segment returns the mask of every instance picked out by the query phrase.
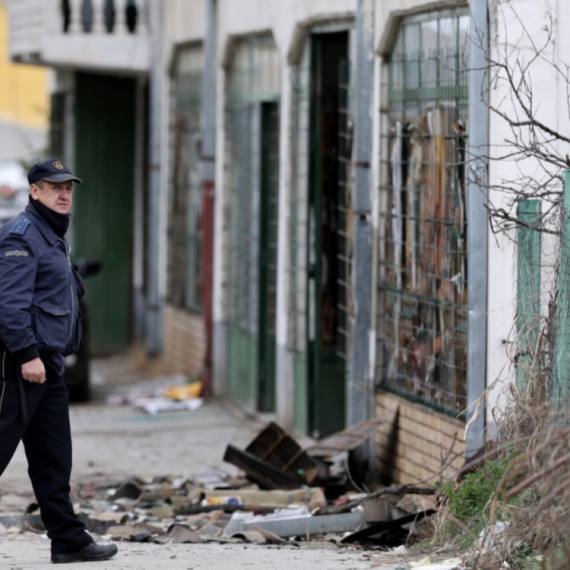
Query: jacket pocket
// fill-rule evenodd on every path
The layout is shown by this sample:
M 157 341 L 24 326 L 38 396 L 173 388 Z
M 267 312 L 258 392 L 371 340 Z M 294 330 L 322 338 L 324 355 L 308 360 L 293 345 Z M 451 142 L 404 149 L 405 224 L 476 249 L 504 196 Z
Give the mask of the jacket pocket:
M 63 352 L 65 349 L 69 340 L 71 332 L 71 310 L 55 306 L 44 302 L 45 303 L 33 305 L 34 310 L 35 332 L 39 351 Z

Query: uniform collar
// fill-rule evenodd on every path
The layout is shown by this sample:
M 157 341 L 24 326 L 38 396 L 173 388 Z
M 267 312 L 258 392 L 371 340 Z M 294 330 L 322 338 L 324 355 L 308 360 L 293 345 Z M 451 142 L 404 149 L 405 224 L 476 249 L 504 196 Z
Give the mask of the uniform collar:
M 31 204 L 28 204 L 25 208 L 25 212 L 29 217 L 33 219 L 35 224 L 48 242 L 52 245 L 61 239 L 55 232 L 47 222 Z

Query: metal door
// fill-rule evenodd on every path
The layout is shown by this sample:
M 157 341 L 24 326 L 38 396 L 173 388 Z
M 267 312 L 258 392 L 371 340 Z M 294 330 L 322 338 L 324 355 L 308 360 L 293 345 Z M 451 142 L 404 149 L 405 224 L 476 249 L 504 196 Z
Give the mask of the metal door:
M 130 78 L 113 77 L 79 72 L 76 77 L 76 97 L 75 170 L 85 183 L 78 185 L 74 194 L 73 233 L 73 258 L 85 257 L 98 260 L 103 264 L 100 273 L 86 280 L 90 306 L 90 335 L 92 351 L 99 353 L 110 353 L 125 349 L 129 344 L 131 336 L 131 267 L 133 223 L 135 80 Z
M 347 232 L 346 199 L 348 170 L 343 167 L 343 134 L 346 129 L 345 121 L 347 101 L 338 87 L 347 83 L 349 32 L 314 34 L 311 46 L 311 93 L 310 116 L 308 242 L 308 297 L 307 319 L 308 367 L 308 421 L 310 434 L 321 436 L 343 428 L 345 423 L 346 387 L 346 336 L 343 332 L 344 317 L 342 306 L 346 311 L 345 239 Z

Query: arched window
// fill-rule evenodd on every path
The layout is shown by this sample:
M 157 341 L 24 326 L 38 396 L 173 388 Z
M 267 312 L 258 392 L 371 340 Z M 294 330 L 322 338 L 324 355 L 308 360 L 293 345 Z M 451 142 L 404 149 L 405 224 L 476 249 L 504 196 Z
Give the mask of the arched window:
M 203 306 L 203 262 L 202 193 L 200 181 L 200 145 L 201 141 L 200 122 L 203 55 L 201 45 L 188 45 L 180 48 L 174 60 L 171 96 L 170 142 L 171 148 L 169 214 L 168 301 L 175 306 L 201 312 Z
M 402 19 L 394 47 L 383 68 L 383 120 L 381 206 L 379 254 L 379 379 L 383 387 L 455 414 L 466 407 L 467 310 L 467 272 L 465 178 L 465 144 L 467 133 L 468 75 L 466 71 L 469 20 L 466 11 L 458 9 L 417 15 Z

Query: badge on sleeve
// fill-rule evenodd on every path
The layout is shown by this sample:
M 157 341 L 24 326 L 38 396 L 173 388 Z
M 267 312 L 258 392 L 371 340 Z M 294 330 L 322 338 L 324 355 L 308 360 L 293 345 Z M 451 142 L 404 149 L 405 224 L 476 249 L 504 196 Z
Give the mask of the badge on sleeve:
M 21 218 L 16 222 L 10 230 L 9 234 L 20 235 L 24 235 L 25 232 L 31 221 L 27 218 Z
M 5 252 L 4 255 L 6 257 L 29 257 L 29 252 L 25 250 L 20 250 L 14 249 L 16 250 L 10 250 Z

